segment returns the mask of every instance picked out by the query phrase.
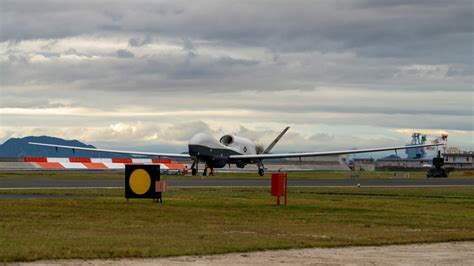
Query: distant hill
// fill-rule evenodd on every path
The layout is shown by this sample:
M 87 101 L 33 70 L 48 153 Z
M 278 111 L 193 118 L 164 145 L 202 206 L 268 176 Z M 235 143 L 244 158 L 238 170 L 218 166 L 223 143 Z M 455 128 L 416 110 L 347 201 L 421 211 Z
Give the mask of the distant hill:
M 75 150 L 74 152 L 70 149 L 64 149 L 60 148 L 56 149 L 52 147 L 46 147 L 27 144 L 30 142 L 34 142 L 82 147 L 95 148 L 94 146 L 85 144 L 77 140 L 64 140 L 64 139 L 46 136 L 28 136 L 30 137 L 18 138 L 12 138 L 0 145 L 0 157 L 78 157 L 113 158 L 122 157 L 120 158 L 130 157 L 130 155 L 109 153 L 101 153 L 90 151 Z

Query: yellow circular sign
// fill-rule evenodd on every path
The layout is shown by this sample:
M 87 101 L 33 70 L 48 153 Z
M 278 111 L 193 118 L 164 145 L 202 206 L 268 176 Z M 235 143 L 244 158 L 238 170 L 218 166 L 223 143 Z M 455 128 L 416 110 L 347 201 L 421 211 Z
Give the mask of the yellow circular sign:
M 141 169 L 137 169 L 132 172 L 132 173 L 129 180 L 129 184 L 131 189 L 135 194 L 142 195 L 146 193 L 149 189 L 151 184 L 151 178 L 150 176 L 145 170 Z

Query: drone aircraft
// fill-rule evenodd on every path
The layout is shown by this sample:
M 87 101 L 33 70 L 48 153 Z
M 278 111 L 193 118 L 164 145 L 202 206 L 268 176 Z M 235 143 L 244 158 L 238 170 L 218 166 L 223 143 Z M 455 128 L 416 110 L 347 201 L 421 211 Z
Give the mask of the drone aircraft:
M 227 165 L 234 164 L 239 168 L 243 168 L 248 164 L 256 164 L 258 167 L 258 175 L 264 176 L 264 167 L 263 160 L 269 159 L 286 158 L 297 158 L 362 153 L 386 151 L 439 146 L 446 143 L 439 143 L 418 145 L 387 147 L 378 148 L 360 149 L 333 151 L 315 152 L 285 153 L 270 153 L 273 148 L 288 130 L 290 127 L 286 127 L 269 146 L 264 149 L 257 145 L 252 141 L 246 138 L 232 134 L 226 134 L 218 140 L 206 133 L 198 133 L 191 137 L 188 146 L 188 154 L 165 153 L 130 151 L 89 148 L 41 143 L 29 142 L 29 144 L 59 148 L 63 148 L 75 150 L 82 150 L 98 152 L 104 152 L 135 155 L 175 158 L 187 158 L 193 160 L 191 168 L 192 175 L 196 175 L 198 171 L 198 162 L 206 163 L 203 175 L 207 175 L 208 169 L 221 168 Z

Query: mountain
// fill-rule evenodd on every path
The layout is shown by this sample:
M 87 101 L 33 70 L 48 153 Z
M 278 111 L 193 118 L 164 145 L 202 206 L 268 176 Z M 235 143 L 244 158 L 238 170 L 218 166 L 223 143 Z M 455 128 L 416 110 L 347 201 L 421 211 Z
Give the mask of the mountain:
M 64 139 L 46 136 L 28 136 L 30 137 L 18 138 L 12 138 L 8 140 L 0 146 L 0 157 L 83 157 L 104 158 L 131 157 L 125 154 L 101 153 L 90 151 L 75 150 L 74 152 L 70 149 L 64 149 L 60 148 L 56 149 L 52 147 L 45 147 L 27 144 L 30 142 L 34 142 L 82 147 L 95 148 L 94 146 L 85 144 L 77 140 L 64 140 Z

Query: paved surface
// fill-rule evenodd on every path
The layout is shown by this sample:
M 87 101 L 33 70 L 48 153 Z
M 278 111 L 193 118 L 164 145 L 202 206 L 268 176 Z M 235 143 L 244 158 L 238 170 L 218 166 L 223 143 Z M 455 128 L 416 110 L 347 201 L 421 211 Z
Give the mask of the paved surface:
M 191 256 L 184 256 L 150 259 L 120 259 L 98 260 L 59 260 L 41 261 L 26 263 L 19 263 L 15 265 L 474 265 L 474 242 L 454 242 L 446 243 L 402 245 L 336 248 L 324 248 L 281 250 L 244 253 L 235 253 L 219 255 Z
M 467 186 L 474 186 L 474 179 L 360 179 L 324 179 L 320 180 L 288 180 L 288 186 L 313 187 L 354 187 L 359 185 L 362 187 L 434 187 Z M 0 178 L 0 189 L 44 189 L 49 188 L 53 189 L 66 188 L 76 189 L 85 188 L 113 188 L 124 187 L 124 181 L 113 179 L 79 179 L 35 178 Z M 253 180 L 239 179 L 213 180 L 211 179 L 167 179 L 169 188 L 214 187 L 240 187 L 244 186 L 265 187 L 272 185 L 270 180 L 257 179 Z

